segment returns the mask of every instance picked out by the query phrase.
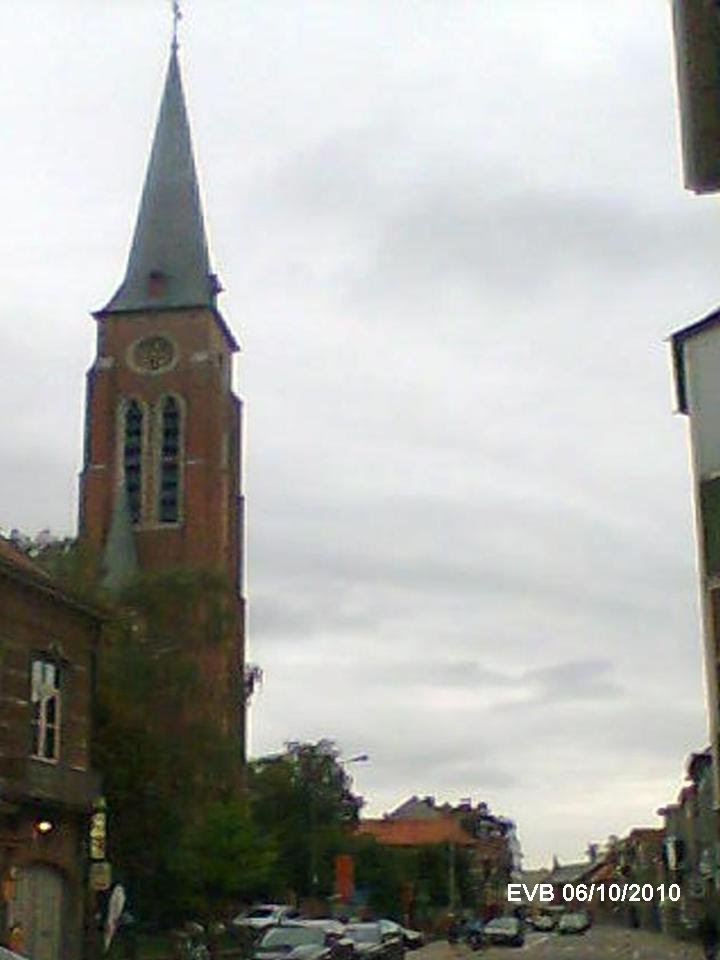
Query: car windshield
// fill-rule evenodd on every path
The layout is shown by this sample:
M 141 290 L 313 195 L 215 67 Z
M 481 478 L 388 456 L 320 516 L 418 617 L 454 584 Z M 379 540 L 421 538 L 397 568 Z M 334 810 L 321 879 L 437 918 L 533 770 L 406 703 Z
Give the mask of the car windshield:
M 497 918 L 490 921 L 485 929 L 489 930 L 514 931 L 518 923 L 516 919 L 507 917 L 509 918 Z
M 247 914 L 248 919 L 263 918 L 268 918 L 273 916 L 274 912 L 273 908 L 267 907 L 263 907 L 254 909 Z
M 371 925 L 365 926 L 349 926 L 346 931 L 347 936 L 357 943 L 381 943 L 381 933 L 379 927 Z
M 323 932 L 320 928 L 283 926 L 275 928 L 267 932 L 263 937 L 260 943 L 260 948 L 277 947 L 293 947 L 306 944 L 322 943 L 324 938 Z

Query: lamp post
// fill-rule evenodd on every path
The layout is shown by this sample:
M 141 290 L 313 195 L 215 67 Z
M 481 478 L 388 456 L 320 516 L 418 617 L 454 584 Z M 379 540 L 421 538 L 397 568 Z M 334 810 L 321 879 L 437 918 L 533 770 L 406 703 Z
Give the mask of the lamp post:
M 316 896 L 318 885 L 318 857 L 317 812 L 313 784 L 313 771 L 309 771 L 309 822 L 310 844 L 310 883 L 312 896 Z M 354 763 L 368 762 L 370 758 L 368 754 L 364 753 L 345 758 L 336 758 L 334 762 L 342 768 Z M 321 772 L 319 768 L 314 771 L 316 775 Z

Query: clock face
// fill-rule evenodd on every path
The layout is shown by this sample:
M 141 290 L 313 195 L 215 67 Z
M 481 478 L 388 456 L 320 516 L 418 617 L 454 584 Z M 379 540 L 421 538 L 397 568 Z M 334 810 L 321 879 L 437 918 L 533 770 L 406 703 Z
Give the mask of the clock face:
M 141 370 L 153 372 L 160 371 L 170 366 L 175 358 L 175 350 L 171 341 L 163 336 L 156 335 L 137 341 L 132 348 L 132 359 L 134 366 Z

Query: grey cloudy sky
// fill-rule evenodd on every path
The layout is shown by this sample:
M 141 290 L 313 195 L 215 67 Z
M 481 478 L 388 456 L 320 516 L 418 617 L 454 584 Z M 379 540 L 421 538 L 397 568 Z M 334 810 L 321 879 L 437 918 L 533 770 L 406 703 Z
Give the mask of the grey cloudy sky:
M 715 307 L 720 293 L 720 223 L 714 198 L 697 199 L 682 191 L 678 154 L 669 4 L 664 0 L 186 0 L 181 53 L 216 269 L 227 287 L 222 309 L 245 346 L 236 383 L 246 401 L 251 657 L 267 674 L 252 711 L 252 752 L 277 751 L 285 739 L 336 738 L 346 755 L 367 751 L 372 762 L 353 768 L 370 813 L 380 814 L 415 792 L 453 801 L 469 795 L 516 819 L 530 865 L 578 857 L 589 841 L 654 821 L 654 809 L 676 796 L 687 752 L 704 746 L 705 730 L 685 423 L 673 415 L 664 336 Z M 74 531 L 85 370 L 93 354 L 92 310 L 105 303 L 122 276 L 167 60 L 170 6 L 162 0 L 2 0 L 0 46 L 1 209 L 0 398 L 0 527 Z

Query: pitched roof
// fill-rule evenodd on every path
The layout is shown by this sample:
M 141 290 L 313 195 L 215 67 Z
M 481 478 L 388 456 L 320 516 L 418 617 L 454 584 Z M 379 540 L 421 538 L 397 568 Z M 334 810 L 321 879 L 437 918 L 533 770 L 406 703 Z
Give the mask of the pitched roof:
M 358 834 L 372 836 L 381 844 L 392 846 L 412 846 L 433 845 L 445 843 L 453 843 L 465 846 L 474 846 L 475 842 L 462 828 L 454 818 L 446 817 L 436 819 L 375 819 L 361 820 L 357 829 Z
M 617 868 L 615 864 L 607 862 L 600 862 L 593 866 L 587 875 L 587 879 L 592 882 L 599 883 L 606 882 L 615 878 L 617 874 Z
M 38 579 L 42 582 L 46 582 L 50 579 L 48 574 L 36 564 L 10 540 L 0 537 L 0 562 L 11 568 L 15 568 L 26 574 L 34 577 Z
M 592 869 L 593 865 L 588 861 L 583 862 L 566 864 L 562 865 L 559 864 L 552 869 L 546 879 L 549 883 L 558 884 L 572 882 L 580 879 Z
M 102 620 L 106 614 L 97 607 L 87 603 L 84 599 L 74 596 L 63 587 L 43 569 L 28 557 L 9 540 L 0 536 L 0 575 L 5 575 L 13 580 L 52 597 L 64 604 L 91 616 L 97 620 Z
M 219 287 L 216 277 L 211 273 L 207 243 L 189 125 L 176 47 L 173 45 L 136 225 L 125 276 L 120 287 L 100 313 L 149 309 L 204 306 L 214 308 Z
M 664 827 L 655 828 L 645 827 L 632 828 L 627 839 L 631 842 L 637 842 L 643 844 L 652 844 L 661 845 L 665 835 L 665 831 Z
M 435 804 L 434 797 L 428 796 L 421 798 L 413 796 L 385 815 L 386 819 L 411 819 L 415 820 L 424 819 L 436 819 L 443 816 L 442 812 Z

